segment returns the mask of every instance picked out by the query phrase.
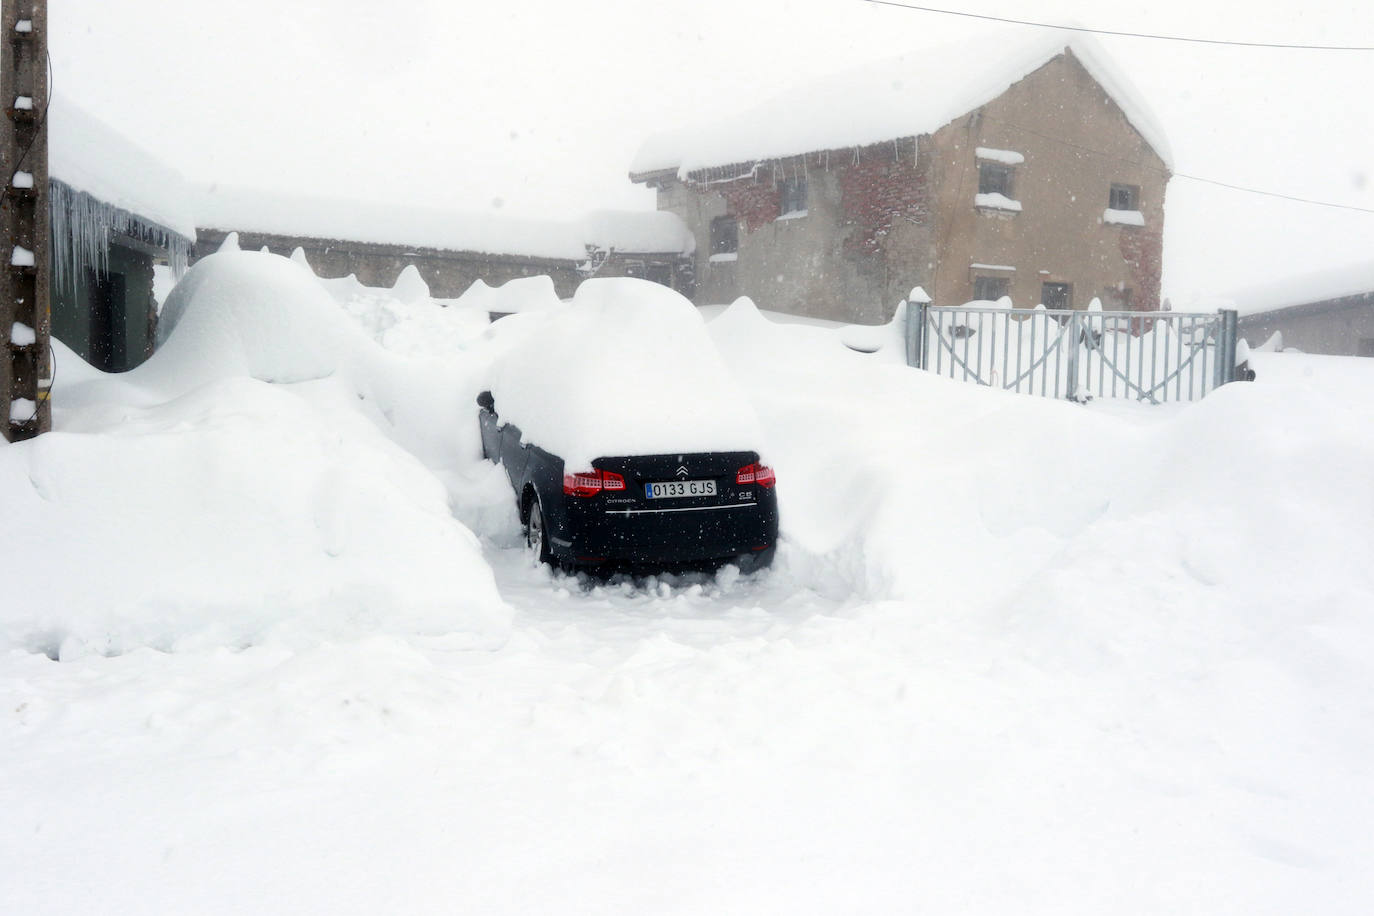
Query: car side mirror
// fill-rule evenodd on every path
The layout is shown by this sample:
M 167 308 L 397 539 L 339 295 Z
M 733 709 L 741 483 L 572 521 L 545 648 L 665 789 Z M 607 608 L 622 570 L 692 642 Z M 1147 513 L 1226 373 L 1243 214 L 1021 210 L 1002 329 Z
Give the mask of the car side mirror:
M 494 399 L 490 390 L 481 392 L 477 395 L 476 402 L 480 408 L 494 410 Z

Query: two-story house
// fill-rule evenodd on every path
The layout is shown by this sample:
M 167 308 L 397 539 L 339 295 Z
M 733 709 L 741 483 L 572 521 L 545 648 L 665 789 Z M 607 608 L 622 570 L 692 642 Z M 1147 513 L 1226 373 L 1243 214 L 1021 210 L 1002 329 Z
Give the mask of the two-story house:
M 938 305 L 1011 297 L 1015 305 L 1086 308 L 1095 297 L 1107 308 L 1156 309 L 1159 305 L 1165 191 L 1171 168 L 1165 138 L 1143 104 L 1093 41 L 1058 34 L 1018 47 L 965 45 L 900 57 L 786 93 L 715 126 L 651 137 L 634 160 L 630 177 L 657 190 L 658 208 L 680 215 L 697 238 L 694 300 L 699 304 L 727 302 L 746 294 L 764 309 L 856 322 L 883 323 L 912 288 L 921 285 Z

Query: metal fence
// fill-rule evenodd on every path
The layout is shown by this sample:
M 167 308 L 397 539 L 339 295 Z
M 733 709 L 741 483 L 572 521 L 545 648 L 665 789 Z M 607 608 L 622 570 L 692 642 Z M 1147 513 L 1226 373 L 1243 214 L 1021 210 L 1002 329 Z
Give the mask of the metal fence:
M 976 306 L 939 307 L 920 303 L 907 304 L 907 364 L 941 375 L 1019 392 L 1082 401 L 1094 398 L 1126 398 L 1158 404 L 1169 401 L 1195 400 L 1236 378 L 1237 312 L 1193 313 L 1020 309 Z

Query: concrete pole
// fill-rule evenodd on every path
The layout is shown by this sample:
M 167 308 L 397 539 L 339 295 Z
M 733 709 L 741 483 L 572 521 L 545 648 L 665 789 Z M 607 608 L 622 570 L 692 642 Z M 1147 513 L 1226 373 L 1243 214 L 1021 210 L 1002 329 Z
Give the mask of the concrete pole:
M 0 0 L 0 105 L 6 116 L 0 120 L 0 174 L 5 186 L 0 189 L 0 224 L 5 232 L 0 243 L 0 431 L 9 442 L 32 438 L 51 428 L 50 388 L 52 375 L 50 352 L 50 251 L 47 125 L 49 94 L 47 62 L 47 0 Z

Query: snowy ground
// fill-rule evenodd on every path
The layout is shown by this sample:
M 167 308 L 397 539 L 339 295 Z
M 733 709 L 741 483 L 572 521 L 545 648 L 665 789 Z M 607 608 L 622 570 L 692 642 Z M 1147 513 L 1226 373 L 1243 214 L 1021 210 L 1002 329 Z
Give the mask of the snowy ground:
M 707 328 L 762 419 L 778 480 L 784 539 L 775 568 L 762 575 L 597 583 L 530 568 L 519 551 L 502 472 L 479 461 L 472 398 L 510 336 L 458 302 L 438 310 L 409 277 L 392 292 L 315 279 L 281 258 L 236 253 L 203 262 L 167 303 L 181 323 L 155 359 L 127 377 L 103 377 L 61 351 L 54 434 L 0 449 L 4 602 L 0 614 L 0 913 L 468 912 L 837 913 L 1366 913 L 1371 907 L 1374 602 L 1373 361 L 1255 353 L 1259 381 L 1165 410 L 1097 401 L 1086 408 L 959 385 L 845 348 L 838 330 L 771 323 L 741 302 Z

